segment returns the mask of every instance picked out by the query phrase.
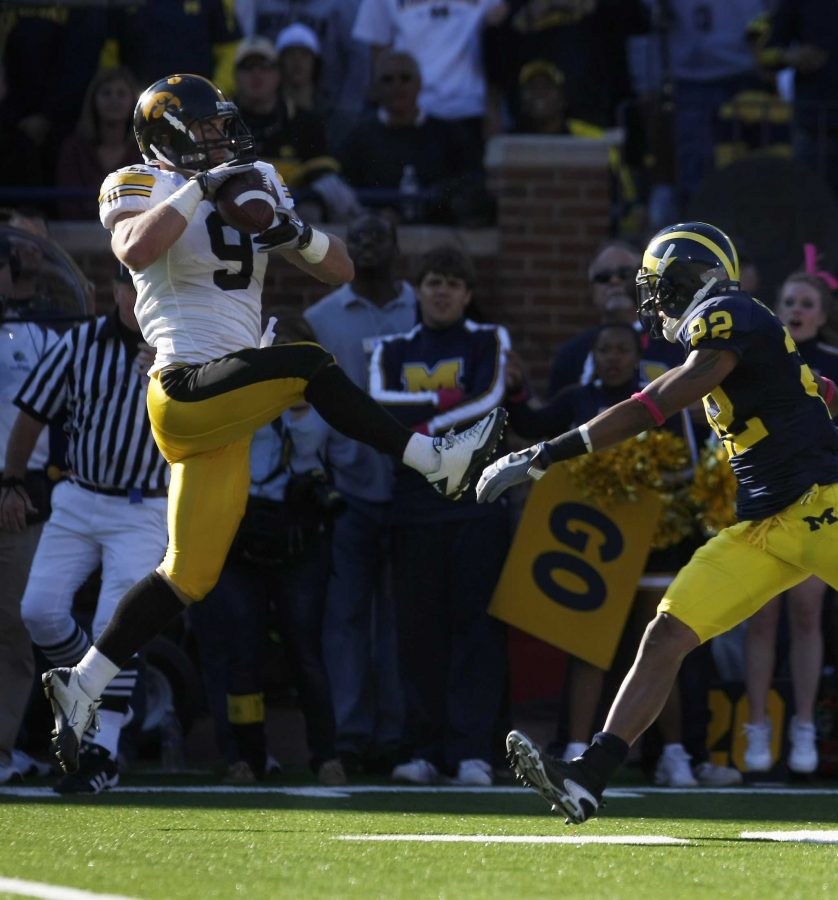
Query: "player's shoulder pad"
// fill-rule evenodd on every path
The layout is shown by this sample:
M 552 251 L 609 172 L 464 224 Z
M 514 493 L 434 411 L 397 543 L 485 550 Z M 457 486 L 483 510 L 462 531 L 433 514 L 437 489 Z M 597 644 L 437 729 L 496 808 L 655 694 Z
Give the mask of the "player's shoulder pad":
M 757 303 L 752 296 L 740 290 L 728 291 L 713 295 L 705 300 L 696 308 L 696 312 L 700 310 L 706 314 L 707 312 L 720 309 L 734 310 L 739 309 L 750 309 L 752 304 Z
M 762 303 L 743 291 L 735 290 L 720 293 L 704 300 L 696 307 L 683 323 L 678 335 L 679 339 L 684 346 L 695 348 L 698 343 L 720 338 L 729 339 L 732 334 L 753 331 L 756 316 L 758 320 L 762 314 L 773 315 Z
M 692 312 L 685 323 L 685 327 L 689 330 L 689 326 L 698 318 L 706 319 L 715 313 L 726 312 L 737 320 L 743 325 L 749 322 L 754 312 L 761 307 L 770 313 L 760 302 L 747 293 L 740 291 L 729 291 L 712 296 L 701 302 Z
M 107 176 L 101 187 L 99 197 L 99 204 L 110 203 L 123 197 L 132 196 L 142 196 L 149 197 L 162 171 L 157 167 L 145 164 L 136 164 L 119 169 Z
M 99 203 L 99 220 L 106 229 L 111 230 L 120 216 L 125 213 L 141 213 L 151 208 L 176 191 L 187 180 L 182 173 L 170 170 L 162 169 L 153 164 L 138 164 L 118 170 L 107 177 L 100 190 Z

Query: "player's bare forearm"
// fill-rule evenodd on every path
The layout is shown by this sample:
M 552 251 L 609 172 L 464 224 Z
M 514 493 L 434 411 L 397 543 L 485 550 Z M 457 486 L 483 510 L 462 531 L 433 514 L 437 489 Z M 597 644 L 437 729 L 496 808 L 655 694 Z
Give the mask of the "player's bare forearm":
M 736 365 L 738 357 L 730 351 L 692 351 L 685 364 L 666 373 L 639 393 L 609 408 L 582 425 L 541 444 L 499 459 L 485 469 L 479 479 L 476 491 L 478 502 L 492 502 L 510 487 L 540 477 L 547 466 L 594 451 L 607 449 L 654 426 L 662 425 L 666 419 L 711 391 Z
M 111 243 L 114 254 L 131 270 L 142 271 L 170 249 L 186 229 L 188 222 L 176 209 L 164 202 L 139 214 L 128 214 L 118 219 L 113 229 Z
M 329 246 L 325 256 L 320 262 L 312 263 L 303 258 L 298 250 L 292 249 L 284 249 L 279 251 L 286 260 L 296 267 L 324 283 L 332 285 L 340 285 L 351 281 L 354 277 L 354 263 L 350 257 L 343 241 L 333 234 L 328 234 Z
M 625 400 L 602 412 L 587 423 L 588 433 L 593 451 L 607 449 L 654 426 L 650 413 L 642 404 L 635 400 Z
M 631 399 L 620 403 L 598 415 L 588 423 L 588 433 L 593 450 L 605 449 L 658 424 L 684 409 L 691 406 L 713 390 L 733 369 L 739 360 L 735 353 L 724 350 L 708 349 L 691 352 L 684 364 L 668 371 L 644 388 L 642 393 L 648 402 Z

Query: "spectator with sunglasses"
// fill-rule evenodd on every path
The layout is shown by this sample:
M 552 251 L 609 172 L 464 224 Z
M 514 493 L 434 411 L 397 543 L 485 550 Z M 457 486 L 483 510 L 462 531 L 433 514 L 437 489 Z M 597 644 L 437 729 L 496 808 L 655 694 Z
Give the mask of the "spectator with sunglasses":
M 392 218 L 399 218 L 397 192 L 406 167 L 414 167 L 420 188 L 420 221 L 454 224 L 480 224 L 473 220 L 489 216 L 479 154 L 469 154 L 452 123 L 426 114 L 418 102 L 422 81 L 419 65 L 414 57 L 406 52 L 384 50 L 377 58 L 373 79 L 372 95 L 378 106 L 372 115 L 360 121 L 350 132 L 339 154 L 343 172 L 350 184 L 357 189 L 372 189 L 370 203 L 389 211 Z
M 584 331 L 561 346 L 554 357 L 550 370 L 549 391 L 551 396 L 568 385 L 591 383 L 594 369 L 592 351 L 595 340 L 602 325 L 622 322 L 632 324 L 641 332 L 642 354 L 640 365 L 641 377 L 648 383 L 668 369 L 683 362 L 683 353 L 678 345 L 661 342 L 650 342 L 641 329 L 637 319 L 635 295 L 635 277 L 641 262 L 641 254 L 634 246 L 623 240 L 612 240 L 603 245 L 596 253 L 589 267 L 592 306 L 600 318 L 600 324 Z
M 470 152 L 482 157 L 484 136 L 497 130 L 497 105 L 488 92 L 481 50 L 481 41 L 484 28 L 499 20 L 505 12 L 506 4 L 497 0 L 447 0 L 443 3 L 429 2 L 396 2 L 392 0 L 361 0 L 353 29 L 353 36 L 358 42 L 371 46 L 373 65 L 385 49 L 399 49 L 411 54 L 416 61 L 422 74 L 421 108 L 428 114 L 443 120 L 457 128 L 460 141 L 470 145 Z

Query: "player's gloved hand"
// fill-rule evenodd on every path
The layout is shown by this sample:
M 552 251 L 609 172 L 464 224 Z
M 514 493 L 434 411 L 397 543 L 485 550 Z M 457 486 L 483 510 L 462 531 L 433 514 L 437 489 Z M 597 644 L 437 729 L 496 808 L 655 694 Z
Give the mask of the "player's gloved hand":
M 500 458 L 483 470 L 476 488 L 476 496 L 479 503 L 495 501 L 504 491 L 513 486 L 524 483 L 530 479 L 538 480 L 544 475 L 544 470 L 533 463 L 540 452 L 541 446 L 537 445 L 518 452 L 514 452 Z
M 246 161 L 232 160 L 205 171 L 198 172 L 190 179 L 198 182 L 206 199 L 212 200 L 223 183 L 233 176 L 245 173 L 255 169 L 255 161 Z
M 253 238 L 259 252 L 267 252 L 273 249 L 302 250 L 308 246 L 312 239 L 312 228 L 301 220 L 294 210 L 278 206 L 276 210 L 277 223 L 270 228 Z

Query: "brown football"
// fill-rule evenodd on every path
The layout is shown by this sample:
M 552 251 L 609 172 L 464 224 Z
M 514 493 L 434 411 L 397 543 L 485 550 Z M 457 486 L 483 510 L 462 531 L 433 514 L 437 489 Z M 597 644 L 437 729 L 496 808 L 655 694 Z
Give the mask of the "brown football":
M 248 234 L 259 234 L 272 226 L 278 197 L 273 184 L 266 173 L 257 168 L 230 178 L 222 184 L 215 194 L 215 205 L 223 220 L 229 225 L 239 231 Z

